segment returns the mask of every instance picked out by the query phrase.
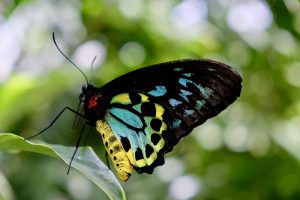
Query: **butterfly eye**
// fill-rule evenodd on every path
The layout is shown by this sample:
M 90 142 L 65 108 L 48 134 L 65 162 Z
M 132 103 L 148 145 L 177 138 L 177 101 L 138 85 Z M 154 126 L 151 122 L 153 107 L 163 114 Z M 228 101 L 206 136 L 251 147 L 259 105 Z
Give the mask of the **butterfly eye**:
M 82 85 L 82 93 L 83 95 L 86 91 L 87 90 L 87 86 L 86 85 Z

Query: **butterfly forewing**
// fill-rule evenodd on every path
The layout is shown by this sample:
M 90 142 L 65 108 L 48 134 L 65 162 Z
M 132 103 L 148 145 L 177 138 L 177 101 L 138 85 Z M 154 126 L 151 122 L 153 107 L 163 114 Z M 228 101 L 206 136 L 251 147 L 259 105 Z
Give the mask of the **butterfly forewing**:
M 131 72 L 122 76 L 99 88 L 93 98 L 98 97 L 104 101 L 100 104 L 106 107 L 101 109 L 101 114 L 87 115 L 91 118 L 96 116 L 106 121 L 118 140 L 123 146 L 125 152 L 133 167 L 140 173 L 146 172 L 151 173 L 155 167 L 164 163 L 164 154 L 172 150 L 173 146 L 177 144 L 182 138 L 191 132 L 193 128 L 203 123 L 209 118 L 215 116 L 236 100 L 240 94 L 241 88 L 241 78 L 233 69 L 226 65 L 218 62 L 207 60 L 182 60 L 155 65 Z

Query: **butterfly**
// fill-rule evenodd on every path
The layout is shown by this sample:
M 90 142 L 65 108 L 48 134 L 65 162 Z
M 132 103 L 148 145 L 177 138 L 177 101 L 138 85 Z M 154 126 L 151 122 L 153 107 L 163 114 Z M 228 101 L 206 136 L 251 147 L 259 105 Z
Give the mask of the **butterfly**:
M 87 124 L 94 126 L 102 138 L 106 151 L 110 158 L 120 180 L 127 181 L 130 177 L 134 168 L 139 173 L 147 173 L 151 174 L 156 167 L 164 164 L 164 155 L 171 151 L 176 144 L 196 127 L 202 124 L 208 119 L 217 115 L 231 104 L 240 96 L 242 79 L 234 69 L 223 63 L 211 60 L 194 60 L 190 59 L 167 62 L 146 67 L 130 72 L 115 79 L 99 88 L 91 85 L 82 70 L 73 63 L 61 50 L 57 45 L 53 32 L 53 41 L 58 50 L 70 63 L 80 71 L 86 80 L 86 84 L 82 86 L 82 92 L 79 97 L 80 101 L 79 105 L 83 105 L 83 114 L 66 106 L 45 129 L 27 139 L 40 135 L 54 124 L 64 111 L 68 110 L 85 119 Z M 68 174 L 73 159 L 78 148 L 83 131 L 82 131 L 69 165 Z
M 241 84 L 242 80 L 239 74 L 229 66 L 222 63 L 210 60 L 178 60 L 150 66 L 133 71 L 113 80 L 102 87 L 98 88 L 90 84 L 84 85 L 80 97 L 84 111 L 83 116 L 93 127 L 94 125 L 102 138 L 106 150 L 112 162 L 118 176 L 120 180 L 127 182 L 134 168 L 139 173 L 152 173 L 155 167 L 159 166 L 164 164 L 164 157 L 166 153 L 170 152 L 177 143 L 191 132 L 196 127 L 203 123 L 208 119 L 217 115 L 238 98 L 241 91 Z

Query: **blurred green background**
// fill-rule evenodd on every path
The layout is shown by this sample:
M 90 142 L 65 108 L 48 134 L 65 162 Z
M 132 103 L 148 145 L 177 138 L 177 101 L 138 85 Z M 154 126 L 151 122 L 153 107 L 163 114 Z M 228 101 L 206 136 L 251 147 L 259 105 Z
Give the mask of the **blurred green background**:
M 234 67 L 243 76 L 243 86 L 241 98 L 217 117 L 206 122 L 178 144 L 174 151 L 166 155 L 166 165 L 156 168 L 153 175 L 135 173 L 128 182 L 123 184 L 128 199 L 158 200 L 163 199 L 183 200 L 188 199 L 256 200 L 267 199 L 300 199 L 300 47 L 300 4 L 298 0 L 242 0 L 87 0 L 83 1 L 51 0 L 0 0 L 0 132 L 10 132 L 26 137 L 38 132 L 47 126 L 63 107 L 68 106 L 76 108 L 81 87 L 85 81 L 81 74 L 57 51 L 50 35 L 55 31 L 57 41 L 63 50 L 91 79 L 94 85 L 100 86 L 125 73 L 147 65 L 173 60 L 188 58 L 207 58 L 224 62 Z M 64 200 L 107 199 L 104 193 L 82 175 L 74 170 L 67 176 L 67 165 L 52 158 L 26 152 L 15 154 L 0 152 L 0 199 L 15 200 Z M 74 146 L 79 132 L 70 132 L 75 115 L 66 112 L 51 129 L 38 138 L 47 142 Z M 101 137 L 94 131 L 86 144 L 93 147 L 102 160 L 105 160 Z M 90 68 L 92 60 L 97 54 L 97 59 L 92 74 Z

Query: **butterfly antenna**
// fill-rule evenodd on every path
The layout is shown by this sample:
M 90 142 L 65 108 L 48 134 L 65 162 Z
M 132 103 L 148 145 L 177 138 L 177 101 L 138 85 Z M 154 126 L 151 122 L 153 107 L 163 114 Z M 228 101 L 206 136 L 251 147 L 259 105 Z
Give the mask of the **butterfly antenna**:
M 97 57 L 97 55 L 95 56 L 94 57 L 92 61 L 90 69 L 91 71 L 91 75 L 90 79 L 92 82 L 93 69 L 95 61 Z
M 53 41 L 56 47 L 59 51 L 72 65 L 77 68 L 84 77 L 86 80 L 87 85 L 89 84 L 88 80 L 86 76 L 82 70 L 68 58 L 62 51 L 58 46 L 55 39 L 55 35 L 54 31 L 52 35 L 53 37 Z

